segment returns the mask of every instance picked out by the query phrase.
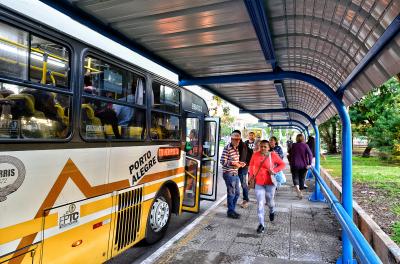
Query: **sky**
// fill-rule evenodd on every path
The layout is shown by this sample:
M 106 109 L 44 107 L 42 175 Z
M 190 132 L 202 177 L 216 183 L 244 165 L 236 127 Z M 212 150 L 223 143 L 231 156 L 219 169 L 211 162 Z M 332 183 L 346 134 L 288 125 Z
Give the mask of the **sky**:
M 175 83 L 178 83 L 178 75 L 125 47 L 111 40 L 83 25 L 73 20 L 69 17 L 37 0 L 0 0 L 0 3 L 22 14 L 27 14 L 32 18 L 57 29 L 62 29 L 63 32 L 71 36 L 75 37 L 84 42 L 95 46 L 119 57 L 125 58 L 129 58 L 129 62 L 156 73 L 161 76 Z M 197 86 L 191 86 L 187 89 L 194 91 L 205 99 L 209 107 L 212 98 L 212 94 L 205 90 Z M 257 119 L 248 114 L 240 114 L 240 118 L 257 122 Z M 239 116 L 239 109 L 231 104 L 230 107 L 232 116 Z

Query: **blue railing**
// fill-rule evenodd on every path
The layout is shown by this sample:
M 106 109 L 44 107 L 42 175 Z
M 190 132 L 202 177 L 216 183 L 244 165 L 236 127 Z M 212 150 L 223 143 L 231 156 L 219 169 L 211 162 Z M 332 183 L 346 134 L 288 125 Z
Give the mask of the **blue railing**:
M 326 194 L 326 199 L 330 205 L 344 231 L 345 231 L 348 236 L 361 263 L 372 264 L 379 263 L 383 263 L 376 254 L 368 242 L 354 223 L 345 210 L 342 205 L 319 174 L 314 167 L 310 170 L 314 176 L 316 180 L 320 185 L 322 190 Z

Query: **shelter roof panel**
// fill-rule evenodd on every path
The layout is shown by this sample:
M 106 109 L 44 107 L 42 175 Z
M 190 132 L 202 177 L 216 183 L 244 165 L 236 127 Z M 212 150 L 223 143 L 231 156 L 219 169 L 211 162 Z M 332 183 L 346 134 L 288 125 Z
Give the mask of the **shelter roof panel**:
M 264 114 L 256 114 L 255 117 L 256 115 L 259 119 L 270 120 L 276 119 L 277 120 L 287 120 L 289 116 L 288 115 L 287 113 L 268 113 Z
M 294 120 L 299 122 L 308 127 L 310 124 L 310 123 L 305 117 L 301 115 L 296 113 L 290 112 L 289 115 L 290 120 Z
M 108 27 L 122 34 L 176 68 L 178 72 L 196 77 L 215 76 L 244 73 L 264 72 L 273 71 L 269 61 L 278 65 L 281 69 L 301 72 L 312 75 L 326 83 L 334 90 L 346 88 L 343 99 L 346 105 L 350 105 L 361 98 L 374 87 L 378 86 L 400 70 L 400 32 L 391 40 L 379 54 L 368 61 L 365 68 L 358 70 L 358 66 L 365 61 L 369 54 L 377 45 L 392 23 L 398 19 L 400 12 L 400 0 L 260 0 L 264 3 L 266 22 L 272 42 L 272 54 L 275 58 L 265 58 L 265 43 L 261 44 L 254 28 L 254 14 L 250 16 L 244 0 L 172 0 L 168 1 L 150 0 L 69 0 L 73 7 L 94 17 Z M 240 107 L 250 110 L 269 108 L 283 108 L 283 102 L 289 107 L 303 111 L 321 123 L 336 113 L 334 108 L 323 94 L 310 85 L 299 81 L 282 81 L 285 98 L 278 94 L 276 85 L 272 82 L 253 82 L 237 84 L 211 85 L 209 87 Z M 268 120 L 272 117 L 287 118 L 291 117 L 298 119 L 295 114 L 256 114 Z

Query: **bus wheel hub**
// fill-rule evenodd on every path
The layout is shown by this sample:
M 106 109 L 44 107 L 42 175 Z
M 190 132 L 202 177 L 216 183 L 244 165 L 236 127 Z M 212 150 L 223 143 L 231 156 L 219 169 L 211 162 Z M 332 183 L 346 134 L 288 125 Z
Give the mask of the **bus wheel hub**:
M 167 223 L 169 216 L 169 206 L 167 202 L 163 199 L 159 197 L 156 200 L 153 204 L 151 209 L 150 222 L 151 227 L 155 232 L 159 232 Z

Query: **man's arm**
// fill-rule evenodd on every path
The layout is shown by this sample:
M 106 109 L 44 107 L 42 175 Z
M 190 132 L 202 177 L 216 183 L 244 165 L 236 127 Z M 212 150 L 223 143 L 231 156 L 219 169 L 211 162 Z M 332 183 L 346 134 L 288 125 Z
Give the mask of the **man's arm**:
M 308 155 L 307 160 L 308 158 L 308 164 L 306 165 L 310 165 L 312 164 L 312 160 L 313 156 L 312 152 L 308 145 L 306 145 L 307 157 Z
M 228 166 L 228 153 L 227 146 L 225 146 L 222 153 L 220 160 L 220 164 L 226 167 Z

